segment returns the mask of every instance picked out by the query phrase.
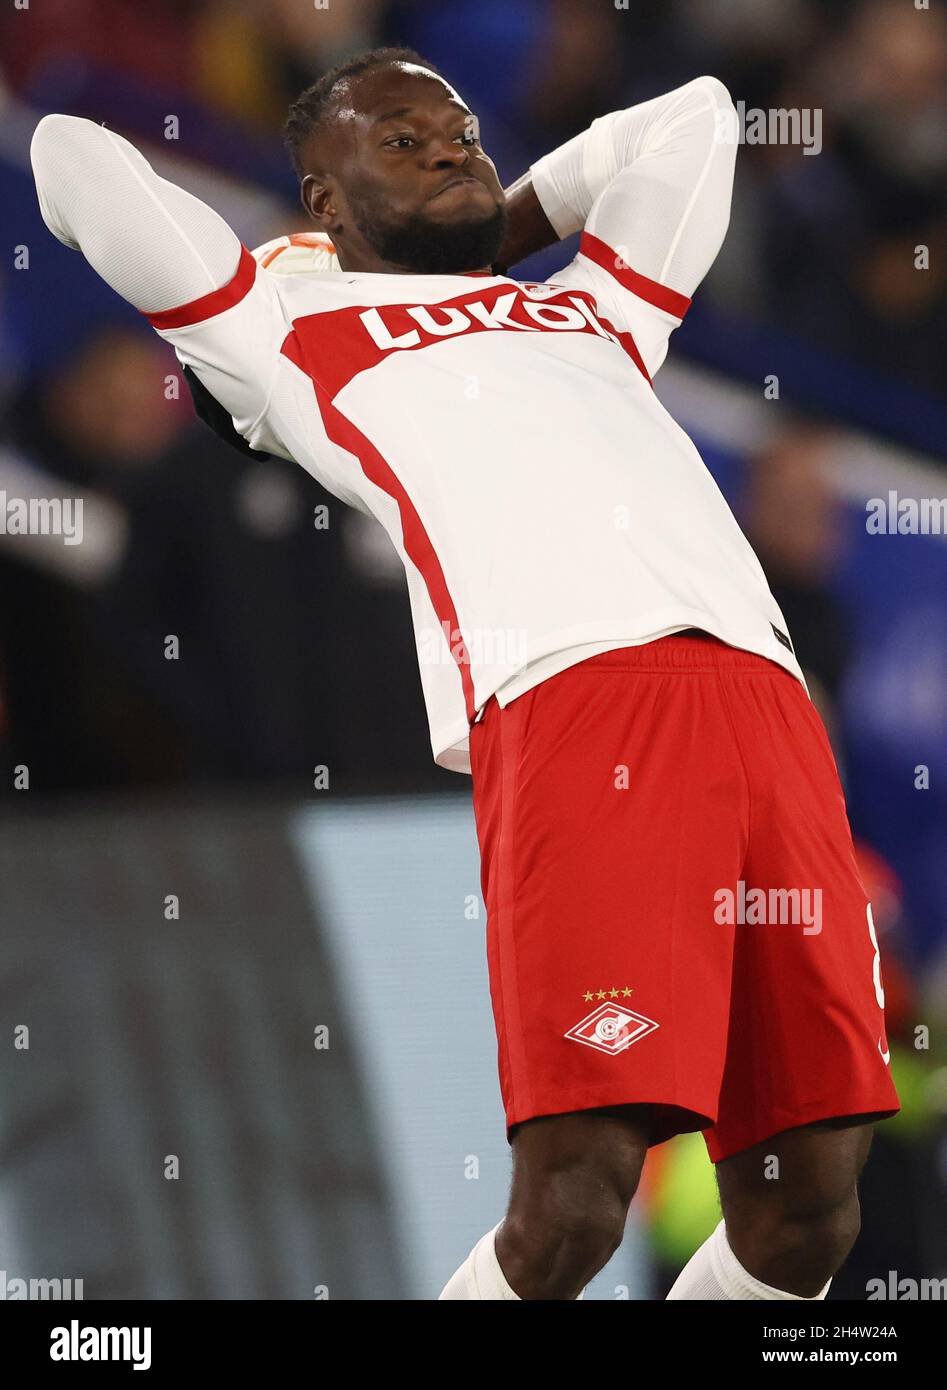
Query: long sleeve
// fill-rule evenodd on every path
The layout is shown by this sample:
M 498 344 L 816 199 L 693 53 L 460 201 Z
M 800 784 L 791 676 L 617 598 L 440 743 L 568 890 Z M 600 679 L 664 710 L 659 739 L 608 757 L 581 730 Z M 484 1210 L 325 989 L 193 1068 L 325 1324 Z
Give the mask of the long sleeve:
M 580 257 L 597 292 L 646 340 L 639 344 L 653 374 L 664 358 L 669 332 L 680 322 L 694 292 L 718 253 L 728 226 L 737 141 L 734 108 L 725 86 L 715 78 L 706 75 L 656 99 L 600 117 L 586 130 L 531 166 L 534 189 L 552 225 L 561 238 L 581 229 Z M 651 315 L 637 309 L 629 295 L 651 306 Z
M 182 361 L 193 367 L 210 391 L 232 414 L 241 432 L 251 427 L 265 408 L 281 336 L 285 331 L 278 296 L 223 218 L 200 200 L 157 174 L 140 152 L 121 135 L 85 119 L 57 114 L 43 117 L 33 134 L 31 156 L 41 212 L 48 229 L 64 244 L 78 250 L 112 288 L 147 317 L 159 333 L 173 343 Z
M 41 213 L 51 232 L 63 243 L 82 252 L 91 265 L 113 289 L 142 312 L 169 310 L 221 287 L 233 277 L 241 253 L 241 242 L 218 214 L 191 194 L 157 175 L 140 152 L 131 143 L 113 131 L 82 118 L 56 114 L 44 117 L 37 126 L 30 149 Z

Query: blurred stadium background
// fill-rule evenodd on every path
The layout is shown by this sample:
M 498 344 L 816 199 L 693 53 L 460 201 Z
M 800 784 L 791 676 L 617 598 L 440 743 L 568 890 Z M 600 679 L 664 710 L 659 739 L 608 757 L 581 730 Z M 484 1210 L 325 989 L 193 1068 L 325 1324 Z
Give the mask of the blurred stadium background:
M 606 0 L 316 0 L 46 0 L 0 18 L 0 203 L 5 231 L 0 281 L 0 487 L 10 496 L 83 497 L 84 544 L 0 534 L 0 1269 L 13 1276 L 83 1278 L 85 1298 L 431 1298 L 502 1208 L 508 1177 L 482 943 L 484 922 L 468 783 L 431 762 L 403 581 L 384 535 L 289 464 L 241 457 L 197 425 L 173 355 L 41 224 L 26 153 L 35 123 L 49 110 L 89 116 L 128 135 L 163 172 L 215 205 L 250 246 L 305 225 L 278 133 L 287 103 L 324 68 L 369 45 L 406 41 L 437 63 L 481 116 L 483 139 L 505 182 L 598 116 L 710 71 L 750 108 L 812 108 L 822 112 L 821 153 L 786 144 L 742 148 L 729 238 L 657 380 L 658 392 L 693 436 L 759 552 L 833 737 L 883 940 L 893 1063 L 905 1111 L 880 1130 L 863 1185 L 864 1232 L 831 1297 L 863 1298 L 870 1277 L 947 1277 L 947 538 L 867 533 L 868 499 L 947 496 L 947 20 L 906 0 L 679 0 L 618 6 Z M 698 1137 L 653 1150 L 623 1250 L 590 1288 L 590 1298 L 656 1298 L 716 1222 L 712 1173 Z M 528 262 L 522 278 L 550 274 L 573 254 L 568 244 Z M 329 529 L 313 530 L 313 506 L 329 504 Z M 165 660 L 165 635 L 180 637 L 180 660 Z M 329 789 L 314 789 L 316 766 L 329 768 Z M 916 247 L 929 246 L 929 270 L 915 268 Z

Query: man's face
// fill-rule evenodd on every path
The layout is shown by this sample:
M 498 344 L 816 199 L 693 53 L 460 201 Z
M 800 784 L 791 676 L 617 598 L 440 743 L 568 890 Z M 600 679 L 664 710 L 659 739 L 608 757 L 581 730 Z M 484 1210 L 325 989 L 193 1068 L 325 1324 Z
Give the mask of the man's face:
M 453 273 L 489 267 L 497 255 L 506 226 L 505 198 L 493 164 L 480 146 L 476 117 L 444 79 L 408 63 L 395 63 L 369 70 L 335 88 L 330 118 L 307 146 L 302 201 L 322 230 L 331 234 L 344 269 L 397 270 L 419 273 Z

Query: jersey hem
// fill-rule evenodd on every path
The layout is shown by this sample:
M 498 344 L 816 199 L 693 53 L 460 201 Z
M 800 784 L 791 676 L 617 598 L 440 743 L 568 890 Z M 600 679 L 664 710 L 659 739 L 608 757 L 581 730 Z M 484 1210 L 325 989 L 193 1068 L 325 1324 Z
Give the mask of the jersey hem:
M 808 696 L 809 691 L 798 661 L 770 634 L 765 641 L 754 642 L 738 635 L 712 615 L 698 610 L 677 609 L 665 611 L 660 626 L 650 627 L 645 633 L 627 631 L 617 635 L 611 622 L 583 625 L 550 633 L 530 656 L 519 672 L 499 678 L 476 702 L 476 714 L 491 699 L 512 686 L 516 692 L 498 703 L 503 707 L 551 677 L 586 659 L 589 655 L 581 649 L 597 642 L 608 643 L 601 647 L 602 651 L 633 645 L 644 645 L 689 627 L 701 628 L 728 645 L 769 659 L 798 680 Z M 462 725 L 454 725 L 451 731 L 432 741 L 435 763 L 451 771 L 470 774 L 469 723 Z M 529 679 L 529 669 L 558 654 L 568 656 L 572 650 L 575 659 L 566 661 L 554 670 L 542 670 Z M 761 621 L 769 626 L 770 619 L 761 616 Z

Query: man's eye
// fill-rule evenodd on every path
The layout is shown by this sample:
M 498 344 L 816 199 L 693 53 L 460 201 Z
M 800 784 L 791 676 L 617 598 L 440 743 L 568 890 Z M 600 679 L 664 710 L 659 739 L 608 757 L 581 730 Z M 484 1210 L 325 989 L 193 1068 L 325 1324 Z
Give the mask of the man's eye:
M 466 144 L 473 146 L 479 143 L 476 135 L 466 131 L 456 137 L 459 140 Z
M 385 142 L 387 145 L 397 146 L 401 145 L 401 142 L 406 142 L 410 144 L 414 143 L 413 137 L 403 134 L 391 138 Z

